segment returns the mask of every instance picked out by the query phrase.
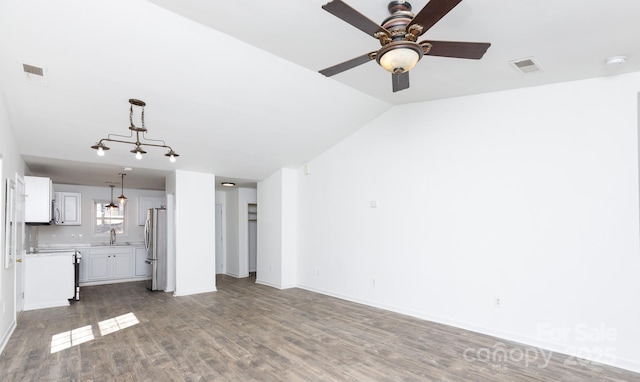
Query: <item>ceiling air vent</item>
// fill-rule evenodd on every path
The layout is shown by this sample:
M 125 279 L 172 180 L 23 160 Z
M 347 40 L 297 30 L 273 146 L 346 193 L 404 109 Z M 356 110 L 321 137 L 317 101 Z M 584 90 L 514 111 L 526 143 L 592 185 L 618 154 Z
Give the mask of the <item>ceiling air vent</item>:
M 511 61 L 510 60 L 510 64 L 518 71 L 523 74 L 529 74 L 538 72 L 543 71 L 541 67 L 534 57 L 525 58 Z
M 45 69 L 42 67 L 24 63 L 22 64 L 25 78 L 29 82 L 47 86 L 47 82 L 45 78 Z
M 40 76 L 42 76 L 44 75 L 43 68 L 38 67 L 26 64 L 23 64 L 23 69 L 25 73 L 32 74 Z

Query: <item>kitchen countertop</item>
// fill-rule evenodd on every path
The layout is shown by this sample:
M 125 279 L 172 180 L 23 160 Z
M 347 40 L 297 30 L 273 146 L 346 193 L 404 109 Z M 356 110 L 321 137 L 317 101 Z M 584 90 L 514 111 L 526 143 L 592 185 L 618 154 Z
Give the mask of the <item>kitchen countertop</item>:
M 25 254 L 26 257 L 43 257 L 60 256 L 64 256 L 75 255 L 75 250 L 51 250 L 49 251 L 40 251 L 36 252 L 28 253 Z
M 131 247 L 143 247 L 145 243 L 141 242 L 125 242 L 117 243 L 113 245 L 109 245 L 108 243 L 103 242 L 101 243 L 85 243 L 63 244 L 43 244 L 40 246 L 27 252 L 27 255 L 33 255 L 49 253 L 72 252 L 77 250 L 80 251 L 86 248 L 94 248 L 98 247 L 101 248 L 108 247 L 106 248 Z

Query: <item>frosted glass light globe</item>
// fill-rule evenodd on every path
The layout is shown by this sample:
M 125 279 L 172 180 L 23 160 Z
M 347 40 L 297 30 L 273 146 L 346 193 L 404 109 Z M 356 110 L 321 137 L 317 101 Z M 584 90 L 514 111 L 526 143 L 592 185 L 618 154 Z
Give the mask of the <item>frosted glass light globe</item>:
M 409 71 L 417 64 L 421 57 L 414 49 L 404 48 L 397 48 L 387 52 L 380 58 L 379 63 L 384 69 L 392 73 L 399 74 Z

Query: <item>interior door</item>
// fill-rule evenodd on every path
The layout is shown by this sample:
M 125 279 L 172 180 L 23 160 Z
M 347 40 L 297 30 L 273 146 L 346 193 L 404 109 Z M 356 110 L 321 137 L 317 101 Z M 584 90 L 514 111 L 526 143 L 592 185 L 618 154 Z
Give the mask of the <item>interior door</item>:
M 25 216 L 24 211 L 25 207 L 25 192 L 24 179 L 16 173 L 15 214 L 15 223 L 14 227 L 15 231 L 15 243 L 16 265 L 15 269 L 16 273 L 15 277 L 16 283 L 16 318 L 18 318 L 24 307 L 24 272 L 23 261 L 25 253 Z

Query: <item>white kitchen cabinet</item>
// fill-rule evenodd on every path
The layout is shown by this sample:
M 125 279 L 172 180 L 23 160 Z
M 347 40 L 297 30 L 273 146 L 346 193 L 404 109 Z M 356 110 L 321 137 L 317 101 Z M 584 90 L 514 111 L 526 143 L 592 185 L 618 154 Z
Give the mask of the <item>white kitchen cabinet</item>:
M 87 273 L 86 282 L 92 282 L 123 279 L 130 279 L 134 277 L 134 256 L 133 247 L 121 246 L 108 247 L 92 248 L 89 252 L 87 263 Z M 86 259 L 83 255 L 83 261 Z
M 112 277 L 118 279 L 134 277 L 134 258 L 133 253 L 129 252 L 127 253 L 120 253 L 112 255 Z
M 88 272 L 87 281 L 96 281 L 107 280 L 111 278 L 110 266 L 111 264 L 111 255 L 106 253 L 92 253 L 88 259 Z
M 81 225 L 81 193 L 63 192 L 55 192 L 55 224 L 62 225 Z
M 151 277 L 151 269 L 150 265 L 145 262 L 147 257 L 147 252 L 145 247 L 135 247 L 135 277 L 144 277 L 146 278 Z
M 51 179 L 46 177 L 42 177 L 24 176 L 25 186 L 25 223 L 50 223 L 52 219 L 53 187 Z
M 147 215 L 147 211 L 151 208 L 161 208 L 164 204 L 164 198 L 160 197 L 156 197 L 140 196 L 138 199 L 138 225 L 143 226 L 145 225 Z

